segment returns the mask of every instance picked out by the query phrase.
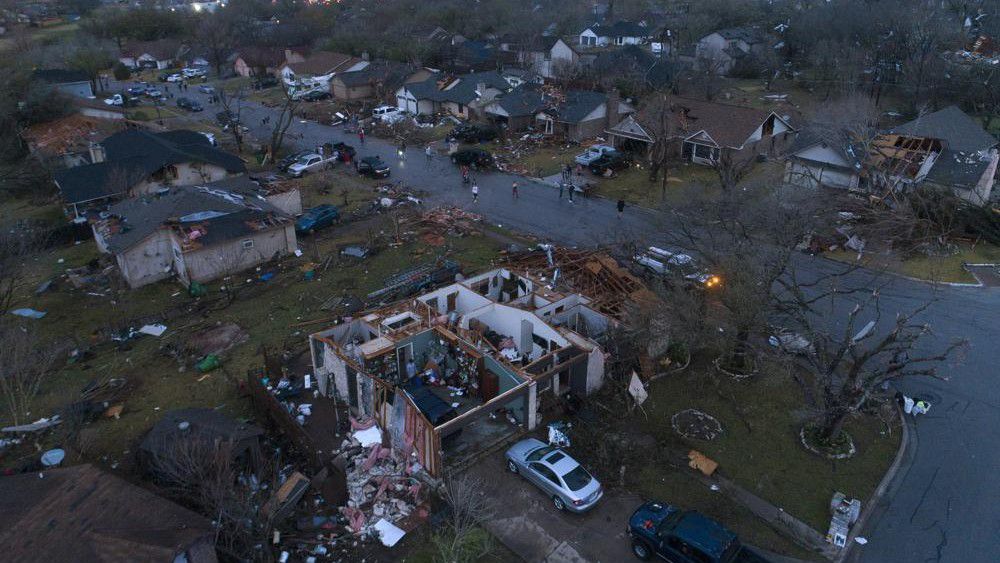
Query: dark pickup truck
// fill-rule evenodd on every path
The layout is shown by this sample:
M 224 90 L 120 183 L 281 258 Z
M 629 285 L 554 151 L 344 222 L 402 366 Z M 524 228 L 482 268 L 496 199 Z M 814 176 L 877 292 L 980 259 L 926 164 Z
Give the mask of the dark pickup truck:
M 664 503 L 648 502 L 639 507 L 629 519 L 627 532 L 631 540 L 632 551 L 639 559 L 649 560 L 654 554 L 671 563 L 768 563 L 768 560 L 749 548 L 741 544 L 736 534 L 714 520 L 694 511 L 684 511 Z

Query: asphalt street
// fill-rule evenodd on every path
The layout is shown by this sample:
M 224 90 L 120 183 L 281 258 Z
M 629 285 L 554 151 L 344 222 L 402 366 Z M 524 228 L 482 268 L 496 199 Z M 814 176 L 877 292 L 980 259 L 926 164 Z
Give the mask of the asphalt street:
M 1000 561 L 1000 432 L 1000 387 L 995 380 L 1000 362 L 999 319 L 1000 291 L 996 288 L 944 287 L 893 277 L 882 290 L 883 319 L 892 319 L 895 312 L 906 312 L 933 300 L 922 317 L 934 330 L 928 346 L 941 346 L 956 338 L 968 338 L 972 346 L 961 363 L 943 369 L 950 382 L 922 378 L 901 382 L 899 387 L 908 394 L 930 397 L 934 405 L 930 413 L 915 420 L 912 461 L 903 465 L 883 508 L 862 532 L 869 542 L 858 550 L 859 559 L 868 562 L 917 561 L 960 562 Z M 290 128 L 288 141 L 301 150 L 340 140 L 356 146 L 359 156 L 378 155 L 392 167 L 392 179 L 427 192 L 428 205 L 451 204 L 480 213 L 493 223 L 565 245 L 595 245 L 642 237 L 655 243 L 660 226 L 650 211 L 628 206 L 620 220 L 613 200 L 577 198 L 572 204 L 552 186 L 497 172 L 479 175 L 480 199 L 474 204 L 469 186 L 462 184 L 457 168 L 443 155 L 426 161 L 422 147 L 409 147 L 405 159 L 400 159 L 392 143 L 369 137 L 364 145 L 338 127 L 296 121 Z M 241 111 L 243 121 L 258 138 L 269 138 L 269 130 L 260 121 L 276 111 L 245 101 Z M 818 273 L 836 267 L 826 259 L 801 256 L 802 266 Z M 211 121 L 222 107 L 208 104 L 197 118 Z M 853 283 L 865 283 L 872 273 L 863 271 L 853 273 Z M 206 102 L 208 97 L 191 88 L 185 95 Z M 511 185 L 516 179 L 520 184 L 520 199 L 512 198 Z

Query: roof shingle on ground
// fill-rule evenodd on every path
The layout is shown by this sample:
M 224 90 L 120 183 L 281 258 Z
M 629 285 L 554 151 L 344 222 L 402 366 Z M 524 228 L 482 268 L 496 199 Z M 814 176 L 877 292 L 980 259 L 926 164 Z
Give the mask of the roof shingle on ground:
M 254 232 L 252 225 L 257 218 L 270 217 L 287 220 L 286 216 L 274 206 L 259 197 L 245 196 L 221 190 L 202 187 L 172 187 L 163 194 L 143 196 L 122 201 L 110 207 L 106 213 L 112 218 L 101 231 L 111 252 L 121 252 L 127 250 L 145 239 L 168 222 L 191 223 L 198 222 L 207 223 L 207 233 L 200 239 L 205 245 Z
M 206 518 L 91 465 L 86 464 L 71 467 L 5 477 L 0 477 L 0 542 L 3 546 L 5 561 L 59 561 L 121 563 L 137 561 L 157 561 L 172 563 L 182 557 L 190 563 L 216 562 L 213 544 L 214 530 Z
M 156 133 L 140 130 L 128 130 L 107 137 L 102 143 L 106 154 L 105 162 L 76 167 L 58 171 L 53 175 L 64 199 L 70 204 L 79 203 L 120 195 L 133 185 L 171 164 L 194 163 L 214 164 L 232 173 L 245 172 L 246 165 L 239 157 L 213 147 L 205 136 L 195 132 L 183 130 Z

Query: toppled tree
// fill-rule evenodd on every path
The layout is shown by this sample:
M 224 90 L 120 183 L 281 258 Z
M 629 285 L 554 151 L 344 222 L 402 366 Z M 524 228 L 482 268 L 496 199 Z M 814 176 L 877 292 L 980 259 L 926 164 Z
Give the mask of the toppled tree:
M 437 560 L 452 563 L 462 563 L 478 561 L 489 555 L 493 548 L 492 537 L 481 527 L 485 522 L 493 518 L 495 511 L 492 497 L 487 496 L 483 489 L 483 484 L 478 478 L 465 474 L 446 481 L 442 497 L 450 509 L 446 532 L 434 534 L 432 541 L 438 552 Z

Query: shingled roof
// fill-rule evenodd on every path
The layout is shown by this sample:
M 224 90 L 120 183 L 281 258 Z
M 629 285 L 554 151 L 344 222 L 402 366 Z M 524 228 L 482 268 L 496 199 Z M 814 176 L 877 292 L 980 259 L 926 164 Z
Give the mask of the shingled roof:
M 69 69 L 40 69 L 33 72 L 33 77 L 51 84 L 63 84 L 81 82 L 90 82 L 90 77 L 82 71 Z
M 120 195 L 129 187 L 171 164 L 194 163 L 214 164 L 232 173 L 245 172 L 245 164 L 239 157 L 213 147 L 205 136 L 195 132 L 184 130 L 155 133 L 139 130 L 128 130 L 108 137 L 102 142 L 106 155 L 104 162 L 60 170 L 54 174 L 55 180 L 65 200 L 70 204 L 86 202 Z
M 916 137 L 924 137 L 938 139 L 945 142 L 947 148 L 953 151 L 968 153 L 990 149 L 997 145 L 997 139 L 985 131 L 979 123 L 956 106 L 952 105 L 938 111 L 921 116 L 909 122 L 888 130 L 892 133 Z
M 765 120 L 773 112 L 754 108 L 683 98 L 674 98 L 674 104 L 678 112 L 678 123 L 682 131 L 691 136 L 704 130 L 718 145 L 726 147 L 741 147 L 747 139 Z
M 263 199 L 205 187 L 171 187 L 166 193 L 124 200 L 110 207 L 107 213 L 110 219 L 98 227 L 110 250 L 117 253 L 131 248 L 168 223 L 204 223 L 206 232 L 199 239 L 202 245 L 208 245 L 248 234 L 256 230 L 253 226 L 259 218 L 272 217 L 282 222 L 290 220 L 278 209 Z
M 0 477 L 0 542 L 3 546 L 4 559 L 12 561 L 64 561 L 118 563 L 141 561 L 212 563 L 216 561 L 213 538 L 215 534 L 209 519 L 90 465 L 84 465 L 4 477 Z
M 487 71 L 464 74 L 457 77 L 443 89 L 439 88 L 438 81 L 442 79 L 442 74 L 432 74 L 426 81 L 407 84 L 406 89 L 418 100 L 429 100 L 439 102 L 450 102 L 462 104 L 467 104 L 479 98 L 476 92 L 478 84 L 485 83 L 488 87 L 492 87 L 505 92 L 510 90 L 510 85 L 497 71 Z
M 288 63 L 287 65 L 296 75 L 307 75 L 320 76 L 338 72 L 343 72 L 358 63 L 362 62 L 362 59 L 347 54 L 324 51 L 318 51 L 313 53 L 302 62 Z

